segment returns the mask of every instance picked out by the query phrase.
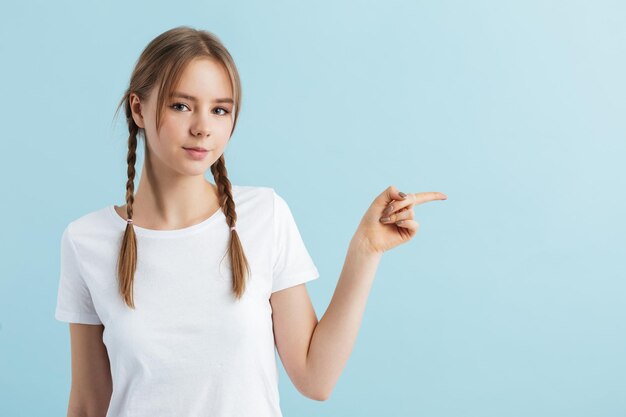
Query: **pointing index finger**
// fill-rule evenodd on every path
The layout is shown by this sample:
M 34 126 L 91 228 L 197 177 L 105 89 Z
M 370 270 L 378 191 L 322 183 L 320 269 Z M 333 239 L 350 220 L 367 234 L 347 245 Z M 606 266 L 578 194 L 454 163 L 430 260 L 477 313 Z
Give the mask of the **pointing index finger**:
M 421 204 L 429 201 L 440 200 L 446 200 L 448 195 L 438 192 L 421 192 L 419 193 L 411 193 L 407 195 L 407 200 L 410 200 L 412 204 Z

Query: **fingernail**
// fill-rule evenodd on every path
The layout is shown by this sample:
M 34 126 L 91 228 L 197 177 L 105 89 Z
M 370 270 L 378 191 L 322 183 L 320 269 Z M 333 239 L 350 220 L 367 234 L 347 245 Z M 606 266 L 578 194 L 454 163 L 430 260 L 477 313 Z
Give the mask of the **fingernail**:
M 390 217 L 383 217 L 381 218 L 380 219 L 381 222 L 386 222 L 390 220 Z
M 393 211 L 393 205 L 389 205 L 384 209 L 383 214 L 388 214 Z
M 399 192 L 399 195 L 404 199 L 406 198 L 406 194 L 402 192 Z

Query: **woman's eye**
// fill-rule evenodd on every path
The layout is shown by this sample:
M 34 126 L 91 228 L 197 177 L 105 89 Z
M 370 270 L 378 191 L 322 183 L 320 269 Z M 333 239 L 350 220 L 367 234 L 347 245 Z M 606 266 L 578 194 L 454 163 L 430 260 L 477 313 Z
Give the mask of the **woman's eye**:
M 216 109 L 218 110 L 222 110 L 225 112 L 221 115 L 225 115 L 229 113 L 230 112 L 226 109 L 220 107 Z
M 176 103 L 171 106 L 171 107 L 178 110 L 177 106 L 183 106 L 188 108 L 187 105 L 186 105 L 182 103 Z

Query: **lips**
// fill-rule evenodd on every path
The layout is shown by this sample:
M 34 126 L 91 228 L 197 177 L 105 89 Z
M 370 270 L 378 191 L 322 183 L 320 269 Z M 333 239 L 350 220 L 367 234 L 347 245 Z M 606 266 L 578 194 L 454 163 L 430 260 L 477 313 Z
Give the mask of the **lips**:
M 204 148 L 200 147 L 194 147 L 186 148 L 188 147 L 183 147 L 183 148 L 186 152 L 187 156 L 192 159 L 197 161 L 204 160 L 207 156 L 209 152 L 209 151 Z

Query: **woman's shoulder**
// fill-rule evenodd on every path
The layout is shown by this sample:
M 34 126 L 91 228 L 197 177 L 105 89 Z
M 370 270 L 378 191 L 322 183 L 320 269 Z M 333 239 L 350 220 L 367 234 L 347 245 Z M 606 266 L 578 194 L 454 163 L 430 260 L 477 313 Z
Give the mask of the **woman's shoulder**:
M 261 194 L 265 193 L 265 194 L 273 192 L 273 188 L 268 186 L 255 185 L 251 185 L 233 184 L 231 187 L 233 193 L 246 194 Z
M 115 225 L 112 215 L 114 213 L 114 205 L 110 204 L 87 212 L 69 221 L 66 226 L 65 231 L 73 237 L 77 237 L 83 235 L 97 233 L 100 231 L 112 229 Z
M 260 201 L 267 201 L 273 197 L 274 189 L 268 186 L 250 185 L 231 185 L 232 194 L 234 199 L 237 204 L 245 204 L 249 202 L 253 202 L 257 203 Z

